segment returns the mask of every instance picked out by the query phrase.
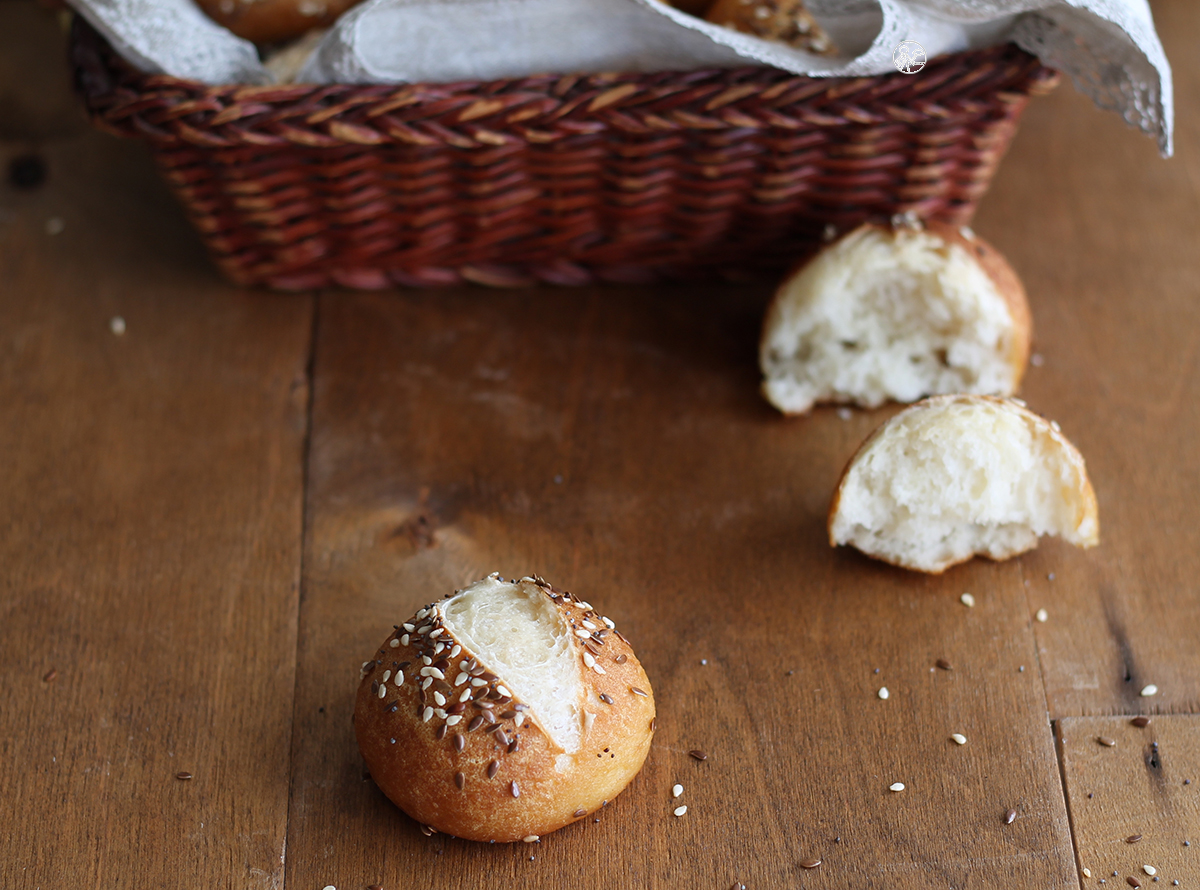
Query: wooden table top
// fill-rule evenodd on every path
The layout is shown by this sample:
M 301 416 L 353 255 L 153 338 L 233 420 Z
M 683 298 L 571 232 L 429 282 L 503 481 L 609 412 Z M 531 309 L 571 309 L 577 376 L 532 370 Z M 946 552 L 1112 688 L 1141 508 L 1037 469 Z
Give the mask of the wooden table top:
M 782 419 L 758 396 L 755 342 L 768 288 L 739 286 L 275 295 L 237 290 L 220 279 L 140 146 L 90 131 L 67 97 L 56 24 L 30 3 L 0 3 L 0 162 L 34 149 L 49 163 L 46 184 L 25 192 L 0 184 L 0 508 L 0 888 L 202 888 L 680 888 L 1020 888 L 1200 886 L 1200 129 L 1200 7 L 1180 0 L 1153 5 L 1176 79 L 1177 157 L 1161 161 L 1152 142 L 1066 86 L 1032 105 L 974 225 L 1023 275 L 1034 311 L 1036 356 L 1022 393 L 1034 409 L 1059 421 L 1087 459 L 1101 508 L 1102 546 L 1084 553 L 1054 541 L 1005 564 L 977 560 L 934 578 L 903 572 L 827 546 L 822 524 L 836 474 L 858 443 L 894 409 Z M 393 626 L 422 603 L 491 571 L 540 574 L 604 607 L 638 649 L 658 696 L 658 733 L 642 774 L 597 816 L 530 845 L 484 845 L 424 834 L 364 779 L 349 720 L 359 665 Z

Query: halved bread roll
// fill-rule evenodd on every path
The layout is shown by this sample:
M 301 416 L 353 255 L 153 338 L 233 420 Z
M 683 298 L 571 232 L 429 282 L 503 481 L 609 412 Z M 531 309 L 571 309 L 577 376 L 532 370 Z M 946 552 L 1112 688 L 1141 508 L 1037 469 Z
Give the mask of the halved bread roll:
M 893 227 L 865 224 L 823 249 L 782 283 L 766 315 L 760 349 L 764 394 L 784 414 L 802 414 L 818 402 L 852 403 L 874 408 L 888 400 L 910 402 L 927 395 L 958 392 L 1003 395 L 1015 394 L 1025 369 L 1030 348 L 1031 322 L 1023 285 L 1003 257 L 969 230 L 934 222 Z
M 905 568 L 935 573 L 980 554 L 1000 561 L 1035 547 L 1040 535 L 1054 534 L 1085 549 L 1099 543 L 1098 505 L 1081 455 L 1056 426 L 1012 400 L 970 395 L 947 395 L 928 399 L 906 408 L 874 432 L 863 444 L 845 468 L 830 507 L 828 525 L 831 545 L 850 544 L 869 555 Z
M 829 37 L 808 11 L 802 0 L 716 0 L 704 15 L 708 21 L 763 38 L 788 44 L 794 48 L 821 55 L 836 55 L 837 49 Z
M 651 685 L 626 640 L 591 605 L 534 577 L 508 583 L 495 574 L 422 609 L 393 633 L 362 668 L 355 713 L 356 736 L 370 775 L 383 792 L 414 819 L 439 831 L 471 840 L 508 842 L 534 839 L 591 813 L 621 792 L 641 768 L 652 740 L 655 709 Z

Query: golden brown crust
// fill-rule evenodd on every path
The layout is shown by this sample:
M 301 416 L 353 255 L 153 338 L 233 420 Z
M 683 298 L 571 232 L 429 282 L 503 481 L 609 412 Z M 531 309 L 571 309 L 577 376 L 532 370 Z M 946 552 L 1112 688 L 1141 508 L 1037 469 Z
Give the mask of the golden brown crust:
M 211 18 L 238 36 L 258 44 L 268 44 L 291 40 L 314 28 L 331 26 L 342 13 L 362 0 L 197 0 L 198 5 Z
M 807 10 L 801 0 L 716 0 L 705 16 L 708 21 L 763 38 L 785 43 L 795 48 L 819 55 L 834 55 L 838 51 L 830 38 Z
M 579 751 L 567 755 L 538 726 L 534 715 L 481 663 L 464 672 L 460 665 L 474 656 L 464 649 L 451 659 L 447 653 L 458 643 L 447 630 L 435 635 L 449 647 L 433 656 L 436 616 L 423 615 L 398 628 L 364 666 L 355 709 L 355 730 L 366 765 L 379 788 L 411 817 L 442 832 L 472 840 L 510 842 L 543 835 L 585 816 L 616 796 L 639 771 L 651 744 L 655 711 L 652 686 L 627 641 L 590 608 L 582 608 L 578 599 L 536 579 L 538 584 L 577 629 L 585 618 L 596 628 L 587 640 L 572 636 L 588 690 L 583 738 Z M 421 667 L 433 667 L 427 689 L 422 689 Z M 465 689 L 473 689 L 471 702 L 458 701 Z M 440 717 L 435 692 L 447 701 Z M 585 653 L 604 673 L 585 665 Z M 397 669 L 405 674 L 400 687 L 394 684 Z M 424 666 L 423 653 L 434 662 Z M 472 679 L 456 683 L 464 673 Z M 408 640 L 393 647 L 391 641 Z
M 902 414 L 937 407 L 955 402 L 972 403 L 992 403 L 1021 416 L 1038 430 L 1052 438 L 1063 448 L 1067 458 L 1079 470 L 1080 484 L 1078 489 L 1079 505 L 1076 520 L 1077 527 L 1089 520 L 1093 533 L 1079 545 L 1087 548 L 1097 545 L 1099 541 L 1098 503 L 1082 455 L 1058 428 L 1056 424 L 1033 412 L 1017 400 L 987 395 L 950 394 L 931 397 L 910 405 L 876 428 L 860 445 L 846 463 L 838 480 L 827 514 L 827 530 L 831 547 L 839 546 L 835 538 L 834 527 L 842 492 L 852 467 L 894 420 Z M 937 575 L 954 566 L 986 553 L 975 553 L 931 571 L 916 568 L 888 559 L 884 556 L 872 553 L 871 557 L 898 567 Z

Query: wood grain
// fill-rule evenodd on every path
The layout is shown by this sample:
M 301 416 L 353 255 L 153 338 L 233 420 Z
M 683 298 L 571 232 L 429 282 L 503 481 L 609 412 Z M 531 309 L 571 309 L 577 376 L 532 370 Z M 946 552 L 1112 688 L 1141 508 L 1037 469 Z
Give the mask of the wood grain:
M 282 887 L 294 667 L 307 361 L 312 305 L 310 298 L 247 297 L 218 280 L 140 148 L 95 133 L 44 148 L 50 178 L 40 190 L 19 193 L 0 185 L 0 536 L 0 801 L 0 886 L 17 890 L 56 887 Z M 110 331 L 115 315 L 125 318 L 125 334 Z M 62 220 L 61 233 L 47 234 L 50 219 Z M 11 146 L 3 144 L 0 160 L 6 170 Z
M 1022 559 L 1031 612 L 1045 606 L 1051 619 L 1035 629 L 1051 715 L 1131 713 L 1144 706 L 1154 713 L 1200 712 L 1200 524 L 1194 520 L 1200 496 L 1200 302 L 1196 298 L 1197 269 L 1195 235 L 1200 226 L 1200 132 L 1194 111 L 1200 98 L 1200 70 L 1194 48 L 1200 36 L 1200 16 L 1192 3 L 1160 3 L 1153 9 L 1175 73 L 1177 119 L 1176 158 L 1160 160 L 1152 142 L 1068 87 L 1032 105 L 976 221 L 976 228 L 1006 254 L 1025 282 L 1034 318 L 1034 351 L 1045 363 L 1029 370 L 1023 393 L 1033 409 L 1058 421 L 1086 458 L 1100 506 L 1101 546 L 1085 553 L 1052 542 Z M 1139 691 L 1152 682 L 1161 691 L 1151 702 L 1141 701 Z
M 290 879 L 299 885 L 407 884 L 432 869 L 442 887 L 678 886 L 905 887 L 1073 887 L 1070 843 L 1018 563 L 976 563 L 937 579 L 903 572 L 827 546 L 822 521 L 839 468 L 881 414 L 857 414 L 846 422 L 830 409 L 789 423 L 758 396 L 753 345 L 766 292 L 726 290 L 613 290 L 330 296 L 321 300 L 315 383 L 289 853 Z M 359 664 L 418 605 L 493 570 L 508 576 L 534 571 L 600 605 L 632 641 L 655 687 L 659 710 L 657 738 L 644 772 L 595 822 L 566 828 L 531 850 L 425 838 L 362 777 L 349 720 Z M 674 819 L 669 788 L 679 781 L 688 815 Z M 966 588 L 977 596 L 973 610 L 958 601 Z M 711 755 L 702 764 L 687 757 L 697 747 Z M 798 864 L 809 857 L 824 861 L 811 872 Z
M 1082 886 L 1094 889 L 1105 879 L 1109 890 L 1126 890 L 1131 875 L 1144 887 L 1167 886 L 1195 887 L 1200 880 L 1200 715 L 1155 716 L 1147 727 L 1136 727 L 1128 717 L 1067 718 L 1058 723 L 1059 745 Z M 1157 871 L 1158 882 L 1144 870 L 1147 864 Z M 1083 876 L 1082 868 L 1088 868 L 1092 877 Z

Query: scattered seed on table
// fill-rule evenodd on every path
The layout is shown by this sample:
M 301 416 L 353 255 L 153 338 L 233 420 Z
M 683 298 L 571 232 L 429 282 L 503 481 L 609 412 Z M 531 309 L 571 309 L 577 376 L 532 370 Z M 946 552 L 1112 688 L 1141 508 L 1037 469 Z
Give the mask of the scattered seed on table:
M 966 592 L 961 595 L 960 599 L 963 605 L 969 607 L 974 607 L 976 603 L 974 596 L 970 592 Z
M 1096 740 L 1100 745 L 1107 747 L 1113 747 L 1116 745 L 1116 741 L 1111 738 L 1103 736 L 1099 736 Z
M 1048 619 L 1048 613 L 1046 609 L 1042 608 L 1037 611 L 1035 616 L 1037 621 L 1041 623 L 1045 623 Z
M 967 744 L 967 738 L 963 735 L 959 733 L 953 733 L 950 738 L 957 744 L 961 746 Z
M 1085 878 L 1092 878 L 1091 870 L 1085 867 L 1081 869 Z
M 672 798 L 678 798 L 683 792 L 683 786 L 680 784 L 675 784 L 672 789 Z
M 811 869 L 819 867 L 822 863 L 822 859 L 804 859 L 799 863 L 802 868 Z
M 126 332 L 126 323 L 123 317 L 119 316 L 114 316 L 109 323 L 110 330 L 114 335 L 121 336 Z
M 1131 724 L 1139 728 L 1144 728 L 1151 723 L 1151 718 L 1146 716 L 1139 716 L 1131 719 Z
M 877 696 L 882 700 L 886 700 L 889 698 L 890 694 L 889 690 L 885 687 L 881 687 L 878 691 Z
M 50 217 L 45 224 L 45 230 L 48 235 L 55 236 L 61 234 L 65 229 L 65 223 L 63 219 L 59 217 Z
M 896 782 L 889 786 L 889 790 L 893 792 L 900 792 L 905 790 L 905 785 L 900 782 Z
M 540 839 L 539 835 L 535 835 L 524 836 L 523 841 L 526 843 L 534 843 L 539 841 Z
M 382 885 L 378 884 L 373 884 L 368 886 L 367 890 L 383 890 Z
M 1004 814 L 1004 820 L 1005 824 L 1012 824 L 1015 820 L 1017 816 L 1017 811 L 1011 808 Z
M 1140 695 L 1144 697 L 1148 697 L 1156 695 L 1158 691 L 1158 687 L 1153 684 L 1148 684 L 1141 690 Z
M 1130 887 L 1137 888 L 1141 887 L 1140 881 L 1136 878 L 1132 876 L 1127 876 L 1126 881 Z
M 56 678 L 58 673 L 57 669 L 53 668 L 46 672 L 43 676 L 42 681 L 48 683 L 53 682 Z
M 1143 834 L 1135 834 L 1126 838 L 1125 841 L 1128 844 L 1133 844 L 1138 842 L 1143 839 Z
M 682 805 L 673 809 L 673 815 L 677 817 L 681 817 L 687 813 L 688 808 L 686 805 Z
M 953 666 L 949 661 L 944 658 L 939 658 L 935 663 L 938 668 L 947 671 L 953 670 Z
M 1153 876 L 1157 873 L 1157 869 L 1151 865 L 1143 865 L 1143 870 L 1148 876 Z
M 704 751 L 697 749 L 689 751 L 689 756 L 698 761 L 707 761 L 708 755 Z

